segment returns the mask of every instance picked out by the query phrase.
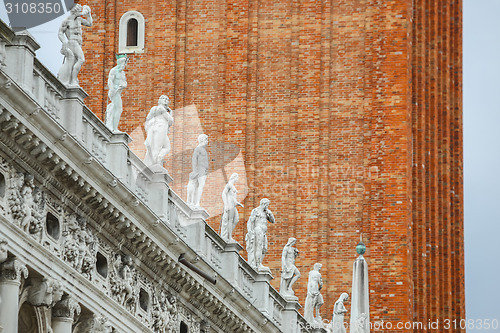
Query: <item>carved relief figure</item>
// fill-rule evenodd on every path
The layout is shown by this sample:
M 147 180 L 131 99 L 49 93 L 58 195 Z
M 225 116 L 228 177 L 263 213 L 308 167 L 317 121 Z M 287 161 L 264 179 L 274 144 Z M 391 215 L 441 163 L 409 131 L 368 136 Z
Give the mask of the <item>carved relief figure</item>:
M 121 94 L 123 90 L 127 87 L 127 83 L 124 69 L 129 57 L 125 55 L 117 55 L 117 65 L 111 69 L 108 78 L 108 97 L 110 101 L 106 108 L 105 121 L 106 126 L 113 132 L 119 133 L 118 126 L 123 109 Z
M 10 212 L 14 222 L 20 225 L 26 214 L 24 210 L 24 201 L 22 196 L 21 191 L 24 185 L 24 181 L 25 177 L 23 173 L 19 172 L 14 172 L 11 178 L 9 189 L 8 197 L 7 199 Z
M 146 119 L 145 129 L 147 133 L 147 137 L 145 141 L 146 151 L 144 162 L 147 166 L 158 165 L 162 166 L 164 157 L 170 152 L 171 148 L 170 142 L 168 136 L 169 130 L 173 123 L 173 112 L 169 107 L 170 99 L 165 95 L 161 95 L 158 101 L 158 106 L 152 107 Z
M 269 199 L 265 198 L 260 201 L 260 206 L 253 209 L 250 217 L 247 223 L 247 233 L 245 238 L 249 264 L 258 271 L 269 271 L 269 269 L 262 264 L 264 257 L 268 250 L 267 227 L 267 222 L 275 223 L 275 219 L 273 213 L 268 208 L 270 203 Z
M 35 187 L 33 197 L 33 201 L 31 211 L 32 218 L 29 227 L 29 233 L 33 236 L 38 236 L 39 240 L 41 237 L 41 232 L 43 228 L 43 224 L 45 216 L 46 211 L 46 207 L 43 192 L 39 187 Z
M 176 299 L 172 296 L 167 297 L 163 289 L 157 299 L 155 297 L 155 302 L 153 306 L 153 331 L 160 333 L 165 333 L 176 332 L 178 324 L 178 312 L 176 304 Z
M 64 56 L 64 62 L 58 74 L 59 80 L 64 84 L 70 86 L 79 86 L 78 74 L 85 60 L 82 45 L 83 38 L 82 33 L 82 24 L 89 27 L 92 26 L 92 18 L 90 6 L 77 4 L 70 10 L 69 16 L 61 23 L 58 35 L 59 40 L 62 42 L 62 47 L 61 52 Z
M 324 304 L 323 297 L 320 292 L 323 286 L 323 283 L 321 275 L 320 270 L 322 266 L 320 263 L 315 263 L 312 271 L 310 271 L 309 276 L 307 288 L 307 293 L 304 310 L 304 316 L 306 320 L 310 323 L 314 325 L 321 325 L 322 321 L 320 313 L 320 307 Z
M 239 220 L 239 215 L 236 206 L 245 207 L 237 201 L 237 191 L 234 185 L 238 179 L 238 174 L 234 172 L 231 176 L 222 193 L 222 197 L 224 205 L 224 209 L 221 221 L 221 228 L 220 233 L 222 238 L 228 242 L 234 242 L 232 237 L 232 233 Z
M 21 195 L 23 202 L 22 206 L 24 211 L 25 215 L 21 223 L 21 227 L 24 231 L 28 231 L 30 225 L 33 221 L 33 217 L 34 199 L 33 195 L 34 185 L 34 178 L 31 174 L 26 174 L 24 178 L 24 182 L 23 186 L 21 190 Z
M 193 153 L 192 160 L 192 171 L 189 176 L 189 182 L 187 188 L 187 203 L 192 206 L 199 207 L 200 203 L 201 197 L 207 176 L 209 167 L 208 160 L 208 154 L 206 150 L 206 146 L 208 145 L 208 136 L 204 134 L 198 135 L 198 145 L 195 149 Z
M 296 244 L 296 239 L 290 237 L 282 252 L 282 267 L 280 289 L 280 294 L 287 298 L 294 297 L 293 284 L 299 279 L 301 275 L 299 271 L 295 265 L 296 258 L 299 252 L 296 248 L 292 247 Z
M 335 302 L 333 311 L 332 328 L 333 329 L 332 333 L 346 333 L 346 329 L 344 325 L 344 316 L 347 311 L 344 305 L 344 302 L 346 302 L 348 298 L 348 294 L 346 293 L 342 293 L 338 300 Z
M 113 264 L 113 271 L 111 272 L 109 281 L 111 286 L 111 294 L 119 303 L 125 306 L 128 305 L 132 310 L 137 302 L 139 291 L 137 285 L 134 272 L 130 258 L 126 256 L 122 258 L 121 254 L 116 254 L 114 263 Z
M 72 267 L 82 273 L 86 277 L 90 279 L 92 276 L 93 268 L 95 267 L 98 241 L 97 237 L 90 232 L 87 227 L 85 218 L 79 218 L 73 213 L 68 219 L 66 226 L 66 231 L 62 232 L 65 237 L 63 255 L 63 259 L 67 261 Z

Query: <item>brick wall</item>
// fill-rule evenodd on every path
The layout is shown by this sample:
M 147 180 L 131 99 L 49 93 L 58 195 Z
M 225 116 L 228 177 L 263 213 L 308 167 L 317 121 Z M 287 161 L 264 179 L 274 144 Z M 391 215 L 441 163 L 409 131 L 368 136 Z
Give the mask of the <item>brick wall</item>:
M 127 70 L 128 86 L 123 95 L 125 106 L 119 128 L 131 134 L 135 141 L 132 146 L 139 155 L 143 154 L 144 119 L 161 94 L 168 93 L 175 109 L 175 124 L 170 135 L 173 149 L 165 164 L 174 179 L 173 188 L 185 198 L 192 149 L 196 146 L 196 136 L 204 131 L 210 138 L 211 171 L 201 204 L 213 215 L 208 222 L 218 231 L 222 206 L 221 191 L 232 171 L 242 175 L 237 186 L 244 204 L 234 236 L 242 245 L 250 212 L 264 196 L 269 198 L 278 223 L 269 227 L 269 252 L 265 260 L 275 276 L 274 286 L 279 287 L 281 251 L 289 236 L 297 237 L 300 254 L 296 263 L 303 276 L 296 285 L 296 293 L 304 305 L 308 273 L 315 262 L 323 263 L 325 305 L 322 310 L 323 318 L 331 320 L 333 304 L 343 291 L 350 292 L 355 247 L 361 232 L 368 249 L 366 256 L 370 269 L 371 321 L 402 321 L 464 318 L 461 86 L 461 0 L 447 1 L 303 0 L 263 1 L 234 0 L 228 1 L 205 0 L 163 1 L 86 1 L 92 7 L 95 18 L 94 27 L 86 31 L 84 45 L 87 60 L 80 75 L 80 81 L 89 95 L 87 105 L 102 118 L 108 91 L 104 88 L 118 48 L 118 25 L 121 15 L 130 9 L 140 11 L 146 19 L 145 53 L 132 55 Z

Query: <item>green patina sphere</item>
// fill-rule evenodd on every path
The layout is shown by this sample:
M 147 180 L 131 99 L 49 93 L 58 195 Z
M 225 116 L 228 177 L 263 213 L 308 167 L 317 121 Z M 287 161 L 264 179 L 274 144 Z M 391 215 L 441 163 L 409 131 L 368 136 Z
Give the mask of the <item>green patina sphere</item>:
M 366 251 L 366 247 L 364 243 L 363 242 L 359 242 L 357 246 L 356 247 L 356 251 L 359 255 L 363 255 Z

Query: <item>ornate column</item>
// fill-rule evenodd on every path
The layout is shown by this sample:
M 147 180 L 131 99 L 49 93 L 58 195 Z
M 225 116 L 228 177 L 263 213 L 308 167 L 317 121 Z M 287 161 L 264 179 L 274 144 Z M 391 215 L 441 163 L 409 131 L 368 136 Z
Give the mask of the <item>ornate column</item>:
M 0 297 L 1 301 L 0 306 L 0 327 L 4 327 L 2 333 L 18 333 L 19 290 L 22 278 L 26 279 L 28 276 L 28 271 L 25 265 L 14 257 L 8 259 L 2 264 L 0 266 Z
M 79 305 L 72 297 L 68 295 L 64 295 L 61 301 L 56 303 L 52 311 L 52 325 L 53 333 L 71 333 L 75 313 L 79 316 L 81 309 Z

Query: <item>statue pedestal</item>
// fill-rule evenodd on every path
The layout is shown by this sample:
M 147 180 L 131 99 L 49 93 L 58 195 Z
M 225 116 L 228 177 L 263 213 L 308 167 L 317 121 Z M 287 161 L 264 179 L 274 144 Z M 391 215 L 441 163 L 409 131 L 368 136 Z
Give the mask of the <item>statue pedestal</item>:
M 226 244 L 223 250 L 222 259 L 223 257 L 223 266 L 222 270 L 225 278 L 233 285 L 239 285 L 239 260 L 240 256 L 239 253 L 243 248 L 239 243 L 235 242 L 231 242 Z
M 130 136 L 126 133 L 115 133 L 111 135 L 108 152 L 107 163 L 108 167 L 113 174 L 119 179 L 124 179 L 127 175 L 127 164 L 129 148 L 128 147 L 129 143 L 133 141 Z
M 269 272 L 265 271 L 257 271 L 258 273 L 255 278 L 254 287 L 254 298 L 256 299 L 254 304 L 260 312 L 267 316 L 270 316 L 271 312 L 269 308 L 269 298 L 270 282 L 273 278 L 270 271 Z
M 300 327 L 298 324 L 298 318 L 300 315 L 298 311 L 302 306 L 298 303 L 298 298 L 295 296 L 296 300 L 290 301 L 285 297 L 284 297 L 287 302 L 284 309 L 282 313 L 282 323 L 283 331 L 289 333 L 300 333 L 301 331 Z

